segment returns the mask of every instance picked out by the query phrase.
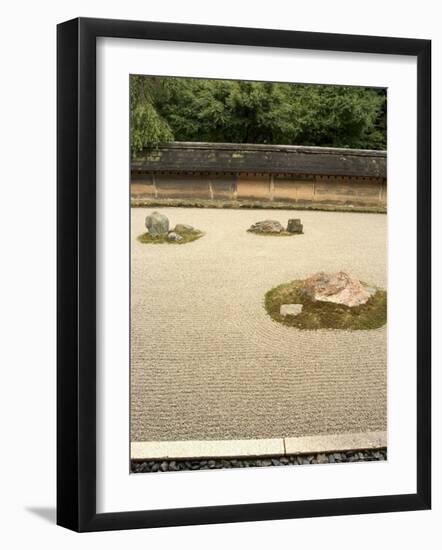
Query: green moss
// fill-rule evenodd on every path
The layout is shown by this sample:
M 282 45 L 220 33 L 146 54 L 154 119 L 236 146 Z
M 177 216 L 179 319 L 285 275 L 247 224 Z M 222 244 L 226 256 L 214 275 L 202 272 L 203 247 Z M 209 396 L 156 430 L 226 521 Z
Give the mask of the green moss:
M 133 197 L 131 200 L 131 207 L 172 207 L 195 208 L 247 209 L 300 210 L 343 212 L 374 213 L 386 213 L 386 208 L 379 206 L 365 206 L 338 204 L 307 203 L 287 202 L 256 201 L 240 200 L 202 199 L 166 199 L 144 198 L 137 198 Z
M 289 232 L 284 230 L 284 231 L 278 233 L 266 232 L 259 232 L 248 229 L 247 232 L 253 233 L 253 234 L 261 236 L 280 237 L 287 237 L 297 235 L 301 235 L 304 233 L 295 233 Z
M 384 325 L 387 320 L 387 294 L 385 290 L 378 289 L 365 304 L 353 307 L 326 302 L 312 301 L 302 290 L 303 281 L 297 280 L 277 286 L 266 293 L 265 298 L 265 309 L 274 321 L 300 329 L 314 330 L 321 329 L 364 330 L 375 329 Z M 293 303 L 302 304 L 303 308 L 300 314 L 296 316 L 280 316 L 280 305 Z
M 147 161 L 153 162 L 157 162 L 161 160 L 162 154 L 162 152 L 160 151 L 154 151 L 149 154 L 146 154 L 144 158 Z
M 167 235 L 154 236 L 147 232 L 142 234 L 137 237 L 138 241 L 144 244 L 164 244 L 179 245 L 186 244 L 201 238 L 204 234 L 203 232 L 195 229 L 191 231 L 187 231 L 175 232 L 183 238 L 179 241 L 172 241 L 168 240 Z

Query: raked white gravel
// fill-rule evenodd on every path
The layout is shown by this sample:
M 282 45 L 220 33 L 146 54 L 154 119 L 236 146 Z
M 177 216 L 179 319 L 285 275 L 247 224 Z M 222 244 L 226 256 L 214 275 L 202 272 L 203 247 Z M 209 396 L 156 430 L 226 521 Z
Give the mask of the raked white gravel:
M 273 322 L 263 307 L 264 292 L 279 284 L 306 277 L 318 271 L 345 271 L 372 285 L 386 288 L 386 215 L 376 214 L 287 211 L 156 208 L 169 217 L 172 228 L 177 222 L 190 224 L 207 233 L 203 238 L 185 245 L 144 245 L 135 240 L 144 230 L 144 217 L 154 209 L 132 208 L 131 281 L 131 435 L 133 441 L 206 440 L 294 437 L 327 434 L 384 431 L 386 427 L 386 327 L 371 331 L 301 331 Z M 258 236 L 245 231 L 255 221 L 271 218 L 286 223 L 290 217 L 301 218 L 305 234 L 291 237 Z

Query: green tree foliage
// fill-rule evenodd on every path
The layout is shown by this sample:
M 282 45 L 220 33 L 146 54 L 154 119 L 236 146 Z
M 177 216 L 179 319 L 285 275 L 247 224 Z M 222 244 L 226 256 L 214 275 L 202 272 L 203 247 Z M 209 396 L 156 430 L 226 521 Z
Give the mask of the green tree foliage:
M 303 85 L 279 83 L 132 76 L 131 81 L 131 130 L 132 150 L 134 154 L 145 147 L 150 147 L 173 140 L 180 141 L 193 141 L 306 145 L 374 149 L 384 149 L 386 145 L 386 95 L 384 90 L 367 88 L 323 85 Z
M 131 76 L 130 85 L 130 116 L 131 138 L 131 147 L 133 154 L 141 150 L 146 147 L 151 147 L 165 142 L 169 142 L 174 139 L 174 135 L 168 123 L 159 113 L 155 105 L 161 91 L 161 81 L 157 82 L 155 78 L 148 78 L 140 76 Z

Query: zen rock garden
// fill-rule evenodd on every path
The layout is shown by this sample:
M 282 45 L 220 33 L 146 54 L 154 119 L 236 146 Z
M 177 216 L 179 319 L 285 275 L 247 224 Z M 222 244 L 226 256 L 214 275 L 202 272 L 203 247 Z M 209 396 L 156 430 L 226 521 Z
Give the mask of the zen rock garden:
M 387 309 L 386 291 L 370 286 L 342 271 L 335 273 L 318 272 L 304 280 L 298 280 L 283 284 L 267 292 L 265 298 L 265 308 L 273 320 L 300 329 L 331 329 L 364 330 L 378 328 L 386 323 Z
M 261 235 L 282 236 L 290 236 L 303 233 L 303 226 L 300 219 L 293 218 L 288 220 L 286 230 L 279 221 L 275 220 L 267 220 L 259 221 L 253 224 L 248 230 L 249 232 Z
M 195 240 L 203 236 L 203 232 L 187 224 L 176 224 L 174 228 L 170 230 L 170 223 L 167 216 L 155 210 L 145 218 L 145 222 L 146 232 L 138 237 L 138 240 L 144 244 L 164 244 L 162 243 L 184 244 Z M 246 231 L 260 235 L 283 236 L 289 236 L 303 234 L 303 225 L 300 219 L 293 218 L 288 220 L 286 228 L 277 220 L 264 220 L 255 223 Z
M 333 273 L 318 272 L 303 280 L 297 280 L 282 284 L 268 291 L 264 300 L 265 309 L 274 321 L 299 329 L 315 330 L 322 329 L 347 330 L 367 330 L 379 328 L 385 324 L 387 319 L 387 291 L 368 285 L 345 272 L 341 271 Z M 181 223 L 177 224 L 171 229 L 168 217 L 157 210 L 146 216 L 145 221 L 146 232 L 138 237 L 139 242 L 146 244 L 185 244 L 201 238 L 204 233 L 190 225 Z M 283 236 L 298 235 L 303 233 L 303 226 L 300 219 L 289 219 L 285 229 L 278 220 L 266 220 L 255 222 L 247 231 L 260 235 Z
M 297 436 L 383 432 L 387 427 L 387 288 L 386 251 L 387 217 L 379 214 L 289 210 L 179 208 L 157 206 L 131 209 L 131 442 L 273 439 L 282 433 Z M 132 463 L 133 471 L 146 472 L 288 465 L 305 464 L 385 459 L 385 450 L 373 450 L 365 456 L 359 451 L 316 455 L 257 457 L 230 459 L 164 458 L 137 459 Z M 251 233 L 246 230 L 258 221 L 277 220 L 285 231 L 290 218 L 301 218 L 304 233 L 285 238 Z M 167 216 L 169 223 L 159 231 L 163 245 L 141 244 L 136 237 L 148 231 L 144 220 L 156 211 Z M 205 233 L 201 238 L 185 246 L 163 238 L 186 223 Z M 157 228 L 149 225 L 152 239 Z
M 203 236 L 204 233 L 190 225 L 186 224 L 176 224 L 174 228 L 171 231 L 169 220 L 167 216 L 156 211 L 146 216 L 145 221 L 146 232 L 138 237 L 138 240 L 144 244 L 185 244 L 198 239 Z

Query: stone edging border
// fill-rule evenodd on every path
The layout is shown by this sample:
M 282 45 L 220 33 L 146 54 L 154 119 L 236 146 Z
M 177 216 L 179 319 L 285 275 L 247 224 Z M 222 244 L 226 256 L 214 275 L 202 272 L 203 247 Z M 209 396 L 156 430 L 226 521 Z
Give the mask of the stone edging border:
M 186 459 L 227 458 L 275 456 L 302 454 L 332 453 L 342 451 L 352 451 L 387 448 L 387 431 L 351 433 L 311 436 L 265 439 L 223 440 L 215 440 L 163 441 L 131 442 L 131 460 L 139 460 Z

